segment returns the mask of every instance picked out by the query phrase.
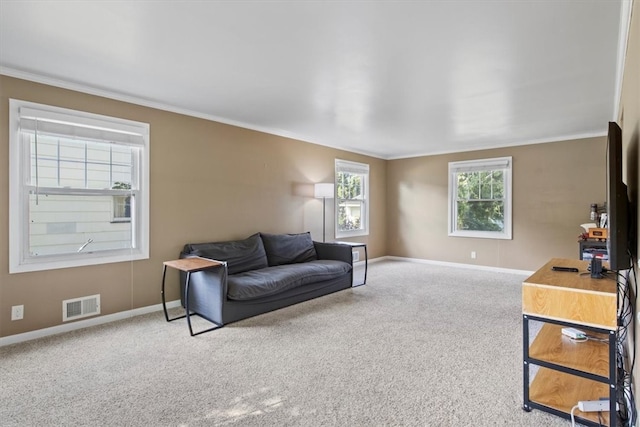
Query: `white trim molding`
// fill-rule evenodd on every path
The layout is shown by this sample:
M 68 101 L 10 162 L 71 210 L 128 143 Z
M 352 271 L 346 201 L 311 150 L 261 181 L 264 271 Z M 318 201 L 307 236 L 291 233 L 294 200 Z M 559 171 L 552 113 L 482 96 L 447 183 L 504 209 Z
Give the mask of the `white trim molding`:
M 448 236 L 455 237 L 500 239 L 512 240 L 512 176 L 513 160 L 511 156 L 506 157 L 478 159 L 452 162 L 448 162 Z M 471 203 L 502 202 L 503 220 L 502 230 L 496 231 L 458 228 L 458 202 L 462 199 Z M 478 193 L 474 198 L 470 193 L 461 198 L 459 192 L 458 174 L 465 174 L 484 173 L 491 173 L 491 181 L 493 182 L 493 172 L 502 172 L 502 195 L 494 197 L 493 184 L 489 192 L 489 196 L 485 198 L 478 181 Z
M 163 310 L 162 304 L 153 305 L 125 311 L 84 320 L 23 333 L 0 338 L 0 347 L 15 344 L 64 333 L 126 319 Z M 180 299 L 166 303 L 167 309 L 181 307 Z
M 381 258 L 383 258 L 387 260 L 411 262 L 418 263 L 435 265 L 478 270 L 512 274 L 532 275 L 535 271 L 514 269 L 479 265 L 459 263 L 442 261 L 414 258 L 391 256 L 386 256 Z
M 122 320 L 159 311 L 162 311 L 162 303 L 150 306 L 144 307 L 89 319 L 23 333 L 0 338 L 0 347 L 24 342 L 55 335 Z M 386 261 L 399 261 L 444 266 L 458 268 L 471 269 L 512 274 L 531 275 L 534 271 L 512 269 L 457 263 L 414 258 L 391 256 L 383 256 L 374 258 L 368 260 L 368 265 Z M 168 309 L 181 307 L 181 300 L 175 300 L 167 303 Z M 363 266 L 364 261 L 360 261 L 353 264 L 359 267 Z

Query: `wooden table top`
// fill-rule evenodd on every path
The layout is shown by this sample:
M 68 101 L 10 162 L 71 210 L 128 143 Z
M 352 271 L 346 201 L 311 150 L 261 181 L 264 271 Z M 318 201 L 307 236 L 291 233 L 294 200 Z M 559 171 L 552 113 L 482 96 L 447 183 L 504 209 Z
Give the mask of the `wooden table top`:
M 589 261 L 571 259 L 553 258 L 546 264 L 523 282 L 524 285 L 528 285 L 554 287 L 568 288 L 580 291 L 610 293 L 617 293 L 617 283 L 613 276 L 607 276 L 601 279 L 592 279 L 588 270 Z M 571 267 L 578 268 L 579 272 L 565 272 L 552 270 L 552 266 Z M 602 266 L 608 266 L 606 262 Z
M 225 264 L 220 261 L 197 257 L 192 258 L 187 258 L 163 262 L 164 265 L 170 267 L 186 272 L 194 272 L 203 270 L 217 266 L 221 266 Z

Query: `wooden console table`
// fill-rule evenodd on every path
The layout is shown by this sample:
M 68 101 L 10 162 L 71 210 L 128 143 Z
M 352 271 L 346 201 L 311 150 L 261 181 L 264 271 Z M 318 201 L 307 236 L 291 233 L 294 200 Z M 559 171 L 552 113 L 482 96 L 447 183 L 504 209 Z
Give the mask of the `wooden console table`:
M 589 426 L 600 426 L 599 418 L 604 421 L 604 425 L 615 426 L 617 421 L 616 408 L 617 390 L 616 369 L 617 319 L 617 282 L 611 278 L 592 279 L 587 269 L 588 262 L 556 258 L 550 261 L 523 282 L 522 293 L 523 317 L 524 399 L 523 410 L 539 409 L 569 419 L 573 407 L 581 401 L 608 399 L 610 411 L 600 413 L 575 411 L 576 421 Z M 562 334 L 562 327 L 572 327 L 584 331 L 590 338 L 584 342 L 577 342 Z M 534 340 L 530 343 L 530 321 L 541 322 L 542 326 Z M 579 273 L 553 271 L 552 266 L 574 267 L 579 269 Z M 531 370 L 535 367 L 539 368 L 531 381 Z

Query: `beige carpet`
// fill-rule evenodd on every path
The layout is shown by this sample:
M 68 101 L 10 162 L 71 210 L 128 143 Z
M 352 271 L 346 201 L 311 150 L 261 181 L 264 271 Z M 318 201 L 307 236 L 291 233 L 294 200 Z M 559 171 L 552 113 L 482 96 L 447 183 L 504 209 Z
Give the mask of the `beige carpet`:
M 568 421 L 537 411 L 527 413 L 522 410 L 521 276 L 395 261 L 385 261 L 369 265 L 368 284 L 237 323 L 191 339 L 184 319 L 167 324 L 161 312 L 48 338 L 0 348 L 0 426 L 200 426 L 223 425 L 252 426 L 568 426 Z

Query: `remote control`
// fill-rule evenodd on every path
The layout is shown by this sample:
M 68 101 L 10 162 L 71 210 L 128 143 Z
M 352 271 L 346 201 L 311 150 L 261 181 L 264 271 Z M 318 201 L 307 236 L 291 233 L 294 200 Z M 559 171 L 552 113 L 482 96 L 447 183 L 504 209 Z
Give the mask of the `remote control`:
M 579 272 L 579 269 L 574 267 L 567 267 L 557 266 L 553 266 L 552 269 L 553 271 L 572 272 Z

